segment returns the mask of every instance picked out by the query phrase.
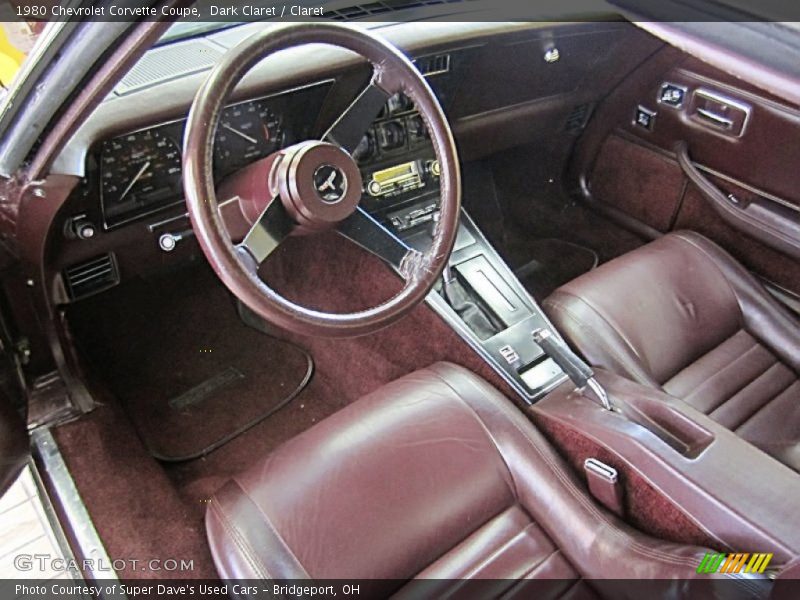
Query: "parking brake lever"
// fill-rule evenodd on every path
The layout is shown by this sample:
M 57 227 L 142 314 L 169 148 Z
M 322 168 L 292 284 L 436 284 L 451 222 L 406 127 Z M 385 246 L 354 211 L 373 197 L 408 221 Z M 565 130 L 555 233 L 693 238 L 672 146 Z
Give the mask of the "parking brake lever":
M 580 392 L 598 403 L 605 409 L 611 411 L 613 407 L 605 390 L 595 378 L 592 368 L 575 354 L 562 342 L 545 329 L 537 329 L 532 332 L 533 339 L 550 358 L 564 371 Z

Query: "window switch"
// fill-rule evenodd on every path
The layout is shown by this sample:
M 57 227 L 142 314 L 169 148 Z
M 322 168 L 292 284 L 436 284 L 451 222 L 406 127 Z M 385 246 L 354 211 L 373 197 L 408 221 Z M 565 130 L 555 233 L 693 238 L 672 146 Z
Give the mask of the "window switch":
M 636 109 L 634 117 L 634 125 L 645 129 L 649 131 L 653 131 L 655 124 L 656 112 L 648 109 L 641 105 L 638 105 Z

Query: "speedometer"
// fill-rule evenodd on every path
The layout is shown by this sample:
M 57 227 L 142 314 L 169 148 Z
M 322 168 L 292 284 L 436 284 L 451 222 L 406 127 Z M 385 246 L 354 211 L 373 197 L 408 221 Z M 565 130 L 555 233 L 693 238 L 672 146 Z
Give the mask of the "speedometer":
M 176 143 L 156 128 L 130 134 L 103 142 L 100 153 L 101 189 L 103 210 L 107 225 L 111 226 L 124 220 L 127 215 L 152 207 L 159 207 L 181 196 L 181 153 Z
M 262 101 L 250 101 L 226 108 L 223 112 L 218 126 L 215 143 L 215 166 L 218 173 L 226 173 L 270 154 L 279 148 L 283 141 L 283 132 L 280 120 Z

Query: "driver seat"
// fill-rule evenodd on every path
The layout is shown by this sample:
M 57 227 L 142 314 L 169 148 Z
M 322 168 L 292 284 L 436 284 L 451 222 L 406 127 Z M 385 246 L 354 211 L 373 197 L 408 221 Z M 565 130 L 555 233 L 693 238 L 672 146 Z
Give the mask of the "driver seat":
M 205 518 L 210 549 L 220 576 L 226 580 L 315 579 L 359 580 L 362 597 L 404 596 L 437 597 L 452 593 L 469 578 L 491 579 L 481 596 L 529 597 L 532 589 L 549 597 L 590 598 L 620 596 L 618 591 L 601 593 L 597 582 L 587 583 L 581 579 L 651 578 L 647 592 L 662 591 L 678 599 L 720 583 L 709 575 L 696 575 L 706 549 L 660 541 L 636 531 L 597 504 L 541 434 L 511 402 L 477 376 L 451 363 L 438 363 L 386 385 L 307 430 L 222 487 L 210 501 Z M 754 580 L 736 580 L 752 593 Z

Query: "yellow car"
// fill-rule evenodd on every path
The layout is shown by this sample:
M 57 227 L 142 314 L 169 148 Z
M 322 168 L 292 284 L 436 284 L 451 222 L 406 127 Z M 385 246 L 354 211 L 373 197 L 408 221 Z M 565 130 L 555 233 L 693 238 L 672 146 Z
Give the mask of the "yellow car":
M 26 55 L 18 49 L 12 42 L 6 32 L 5 28 L 0 28 L 0 83 L 4 87 L 9 87 L 13 78 L 20 67 Z

